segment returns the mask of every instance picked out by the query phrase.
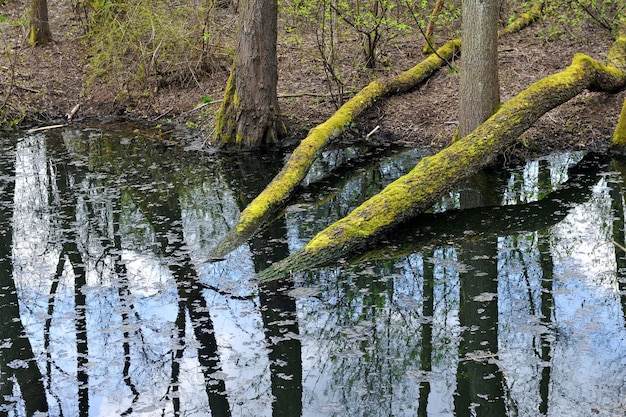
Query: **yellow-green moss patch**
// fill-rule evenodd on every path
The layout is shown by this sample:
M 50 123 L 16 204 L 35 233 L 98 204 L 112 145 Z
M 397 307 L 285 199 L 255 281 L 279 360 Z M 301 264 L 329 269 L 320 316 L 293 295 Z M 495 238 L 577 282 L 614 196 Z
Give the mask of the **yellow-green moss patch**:
M 622 149 L 626 149 L 626 99 L 623 105 L 617 125 L 612 139 L 612 143 L 613 147 L 618 147 Z
M 606 66 L 583 54 L 576 54 L 571 65 L 563 71 L 536 82 L 503 105 L 496 113 L 469 135 L 457 141 L 437 154 L 424 159 L 414 167 L 412 171 L 392 183 L 380 193 L 358 207 L 350 214 L 319 233 L 305 247 L 303 251 L 312 255 L 324 251 L 335 252 L 339 250 L 348 252 L 381 234 L 389 228 L 416 214 L 430 208 L 442 194 L 459 181 L 487 164 L 491 159 L 514 141 L 542 115 L 551 109 L 569 100 L 588 87 L 611 88 L 625 81 L 620 71 Z

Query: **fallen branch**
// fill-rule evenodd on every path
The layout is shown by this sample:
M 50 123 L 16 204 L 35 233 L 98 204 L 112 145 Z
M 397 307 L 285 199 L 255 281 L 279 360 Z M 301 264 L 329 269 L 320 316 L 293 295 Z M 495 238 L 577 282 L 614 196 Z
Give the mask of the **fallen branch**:
M 312 93 L 304 92 L 299 93 L 293 93 L 279 94 L 277 98 L 289 98 L 310 97 L 324 98 L 328 98 L 331 96 L 328 94 Z M 191 111 L 202 109 L 204 107 L 209 105 L 223 102 L 223 99 L 219 99 L 217 100 L 213 100 L 203 103 L 196 105 Z
M 66 114 L 66 117 L 68 121 L 68 123 L 71 122 L 74 116 L 77 112 L 82 104 L 78 103 Z
M 58 124 L 56 125 L 52 125 L 35 128 L 30 129 L 26 131 L 29 134 L 37 132 L 50 130 L 65 127 L 69 125 L 65 124 Z
M 15 88 L 29 92 L 37 94 L 41 94 L 41 90 L 36 90 L 31 88 L 19 85 L 14 83 L 10 83 L 0 82 L 0 85 L 10 88 Z

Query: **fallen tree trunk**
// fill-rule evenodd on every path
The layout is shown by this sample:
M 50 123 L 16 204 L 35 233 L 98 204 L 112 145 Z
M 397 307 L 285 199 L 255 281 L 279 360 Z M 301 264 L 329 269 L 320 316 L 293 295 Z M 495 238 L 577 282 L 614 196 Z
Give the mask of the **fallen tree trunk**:
M 210 254 L 210 258 L 220 258 L 237 247 L 255 233 L 261 225 L 269 219 L 293 193 L 306 176 L 313 163 L 328 143 L 342 134 L 351 122 L 374 103 L 385 96 L 410 91 L 451 60 L 460 51 L 461 39 L 456 39 L 448 42 L 427 58 L 412 68 L 388 80 L 375 80 L 337 110 L 333 116 L 323 123 L 310 130 L 307 136 L 294 151 L 281 170 L 261 193 L 242 212 L 237 223 L 229 233 Z M 504 35 L 520 30 L 534 22 L 541 14 L 543 1 L 534 5 L 530 10 L 508 25 L 500 34 Z
M 430 208 L 452 187 L 489 164 L 504 150 L 511 145 L 546 112 L 566 102 L 587 89 L 591 90 L 613 92 L 626 87 L 626 73 L 614 66 L 607 66 L 584 54 L 577 54 L 569 67 L 561 72 L 539 80 L 503 105 L 500 110 L 470 134 L 454 143 L 437 154 L 423 159 L 407 174 L 389 185 L 381 192 L 364 203 L 347 216 L 317 234 L 303 249 L 260 274 L 260 280 L 271 280 L 283 277 L 287 274 L 334 260 L 366 247 L 389 230 L 410 218 Z
M 557 224 L 572 212 L 572 208 L 589 200 L 592 194 L 594 186 L 610 166 L 611 158 L 607 155 L 587 153 L 582 160 L 568 169 L 567 175 L 568 179 L 556 189 L 540 200 L 512 205 L 477 207 L 466 209 L 454 209 L 443 212 L 420 214 L 402 225 L 397 232 L 387 235 L 370 249 L 347 259 L 349 263 L 358 263 L 369 260 L 394 259 L 407 256 L 415 252 L 415 248 L 431 248 L 446 245 L 454 245 L 469 241 L 476 241 L 510 235 L 523 231 L 528 232 L 544 230 Z
M 294 151 L 282 169 L 263 191 L 244 210 L 241 214 L 238 222 L 228 235 L 212 252 L 211 257 L 220 257 L 231 251 L 252 235 L 292 194 L 297 186 L 303 181 L 314 161 L 329 142 L 343 133 L 348 125 L 359 115 L 376 101 L 385 95 L 405 92 L 413 88 L 450 60 L 459 51 L 461 43 L 460 38 L 449 42 L 440 48 L 437 52 L 409 70 L 387 81 L 376 80 L 372 82 L 337 110 L 333 116 L 325 122 L 310 130 L 308 135 Z

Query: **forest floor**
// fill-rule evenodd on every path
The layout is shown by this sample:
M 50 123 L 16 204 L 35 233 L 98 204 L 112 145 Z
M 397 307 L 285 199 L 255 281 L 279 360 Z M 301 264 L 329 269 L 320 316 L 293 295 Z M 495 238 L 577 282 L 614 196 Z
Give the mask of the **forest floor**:
M 74 123 L 84 120 L 108 120 L 121 118 L 142 121 L 152 125 L 171 125 L 208 138 L 228 75 L 228 64 L 209 74 L 203 74 L 184 86 L 171 84 L 154 91 L 128 91 L 122 96 L 108 84 L 89 80 L 90 69 L 89 56 L 82 39 L 84 32 L 68 1 L 49 0 L 50 24 L 55 42 L 45 47 L 30 47 L 24 43 L 26 27 L 10 23 L 26 16 L 29 1 L 11 0 L 0 9 L 0 45 L 4 45 L 0 62 L 0 113 L 21 115 L 21 127 L 42 126 L 65 122 L 65 116 L 75 105 L 81 105 L 74 116 Z M 413 92 L 383 99 L 358 119 L 350 133 L 355 138 L 364 137 L 377 126 L 381 127 L 370 140 L 397 141 L 410 146 L 439 148 L 447 145 L 456 128 L 459 73 L 444 67 Z M 529 28 L 501 39 L 499 49 L 499 67 L 502 102 L 507 100 L 537 80 L 566 68 L 577 51 L 603 61 L 612 42 L 611 33 L 593 25 L 555 34 L 548 23 L 540 21 Z M 582 149 L 603 151 L 608 148 L 626 92 L 614 94 L 587 92 L 543 116 L 524 136 L 529 149 L 542 153 L 555 149 Z M 279 38 L 279 90 L 281 110 L 293 139 L 302 138 L 309 129 L 329 117 L 336 109 L 331 100 L 324 99 L 328 92 L 325 76 L 316 54 L 315 35 L 295 45 L 282 29 Z M 413 38 L 388 44 L 384 52 L 390 67 L 369 72 L 358 71 L 353 59 L 345 65 L 354 69 L 350 82 L 356 92 L 374 78 L 391 76 L 412 67 L 425 57 L 420 53 L 424 43 L 418 32 Z M 211 97 L 214 101 L 198 109 L 203 97 Z

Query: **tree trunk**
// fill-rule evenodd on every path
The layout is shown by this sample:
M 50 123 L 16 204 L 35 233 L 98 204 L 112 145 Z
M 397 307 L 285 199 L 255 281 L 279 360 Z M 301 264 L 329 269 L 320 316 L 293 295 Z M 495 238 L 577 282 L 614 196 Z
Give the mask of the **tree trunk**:
M 437 154 L 421 160 L 412 171 L 389 185 L 381 192 L 364 203 L 347 216 L 318 233 L 303 249 L 262 273 L 260 279 L 271 280 L 301 269 L 323 264 L 361 249 L 382 236 L 387 231 L 414 216 L 430 208 L 450 189 L 460 181 L 485 167 L 545 113 L 588 89 L 613 92 L 626 86 L 626 73 L 612 66 L 606 66 L 583 54 L 576 54 L 570 66 L 563 71 L 538 81 L 504 104 L 500 110 L 467 136 L 457 141 Z
M 626 50 L 626 22 L 622 22 L 618 29 L 618 33 L 615 41 L 609 53 L 609 64 L 626 71 L 626 57 L 624 53 Z M 619 153 L 626 154 L 626 101 L 625 99 L 620 115 L 612 140 L 612 147 L 615 152 Z
M 424 35 L 425 41 L 426 43 L 422 51 L 424 55 L 430 54 L 434 52 L 433 43 L 433 39 L 434 27 L 438 17 L 442 9 L 444 4 L 444 0 L 437 0 L 434 6 L 429 19 Z
M 32 0 L 31 7 L 31 16 L 28 42 L 31 45 L 45 46 L 53 40 L 49 26 L 47 0 Z
M 612 140 L 612 148 L 615 152 L 624 154 L 626 151 L 626 99 L 625 99 L 615 131 Z
M 211 253 L 211 257 L 220 258 L 238 246 L 252 235 L 266 220 L 270 218 L 291 195 L 307 174 L 311 166 L 326 145 L 344 132 L 347 126 L 358 116 L 375 102 L 387 95 L 408 92 L 430 76 L 435 71 L 452 59 L 461 47 L 461 39 L 455 39 L 445 44 L 433 54 L 414 67 L 387 81 L 375 80 L 337 110 L 333 116 L 323 123 L 310 130 L 308 135 L 294 151 L 282 169 L 264 190 L 242 212 L 236 225 Z M 520 29 L 530 24 L 540 16 L 542 8 L 532 8 L 529 12 L 520 16 L 521 21 L 516 20 L 510 24 Z
M 279 110 L 277 94 L 277 81 L 278 77 L 277 66 L 277 0 L 244 0 L 240 5 L 238 47 L 226 89 L 224 100 L 217 116 L 214 143 L 215 147 L 224 148 L 251 149 L 277 142 L 285 129 L 279 119 Z
M 498 2 L 489 0 L 463 0 L 462 5 L 462 65 L 460 74 L 459 101 L 459 116 L 458 137 L 461 138 L 466 136 L 493 114 L 497 109 L 500 103 L 497 57 L 497 45 L 498 33 L 497 29 L 498 11 Z

